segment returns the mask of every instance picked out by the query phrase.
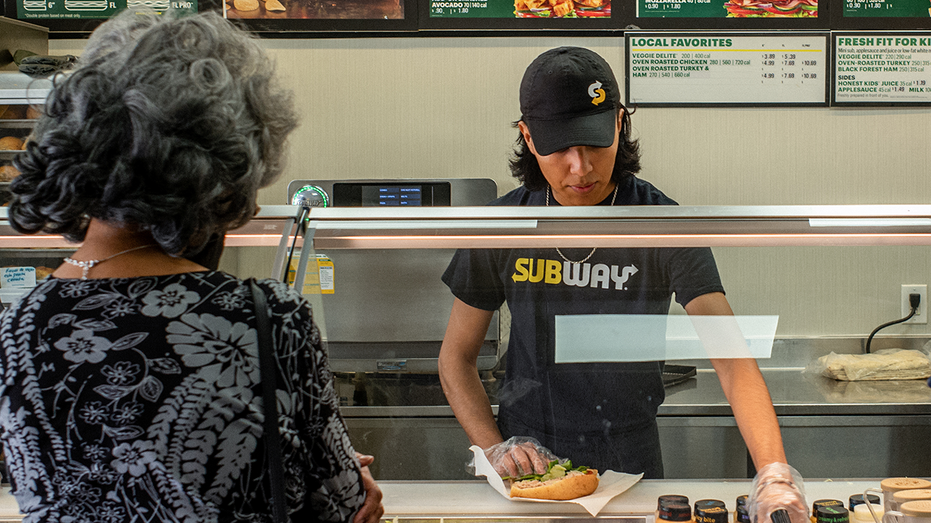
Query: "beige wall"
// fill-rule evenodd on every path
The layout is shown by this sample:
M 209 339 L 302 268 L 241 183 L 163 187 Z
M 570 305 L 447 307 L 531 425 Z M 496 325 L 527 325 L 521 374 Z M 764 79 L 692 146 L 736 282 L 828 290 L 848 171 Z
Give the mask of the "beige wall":
M 623 80 L 623 40 L 614 38 L 425 38 L 266 40 L 265 45 L 276 60 L 284 82 L 295 90 L 304 124 L 293 136 L 289 170 L 279 183 L 261 193 L 261 204 L 285 203 L 287 182 L 297 178 L 330 178 L 487 177 L 497 180 L 501 193 L 517 186 L 507 173 L 506 161 L 516 133 L 509 124 L 519 116 L 517 89 L 523 69 L 542 50 L 564 44 L 587 46 L 604 55 Z M 641 141 L 644 167 L 641 175 L 684 205 L 930 203 L 931 109 L 736 108 L 682 109 L 642 108 L 633 117 L 634 131 Z M 899 317 L 899 285 L 931 283 L 931 250 L 924 248 L 828 248 L 784 249 L 754 248 L 716 250 L 731 303 L 739 314 L 780 314 L 780 335 L 867 335 L 876 325 Z M 57 40 L 50 42 L 50 53 L 79 52 L 83 41 Z M 893 327 L 883 332 L 919 334 L 929 332 L 927 325 Z M 244 273 L 263 264 L 251 254 L 238 263 Z

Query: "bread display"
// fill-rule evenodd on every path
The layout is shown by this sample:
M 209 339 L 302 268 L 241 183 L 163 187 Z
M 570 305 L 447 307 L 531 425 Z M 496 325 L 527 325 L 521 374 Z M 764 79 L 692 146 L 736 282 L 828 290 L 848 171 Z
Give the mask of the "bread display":
M 0 114 L 0 119 L 27 119 L 27 114 L 28 106 L 24 105 L 9 105 L 7 109 Z
M 15 151 L 22 150 L 25 143 L 23 139 L 13 136 L 4 136 L 0 138 L 0 150 L 7 151 Z
M 236 10 L 241 11 L 253 11 L 259 9 L 259 4 L 258 0 L 233 0 L 233 5 Z
M 15 177 L 19 175 L 20 173 L 16 168 L 11 165 L 4 165 L 0 167 L 0 182 L 8 182 L 12 181 Z

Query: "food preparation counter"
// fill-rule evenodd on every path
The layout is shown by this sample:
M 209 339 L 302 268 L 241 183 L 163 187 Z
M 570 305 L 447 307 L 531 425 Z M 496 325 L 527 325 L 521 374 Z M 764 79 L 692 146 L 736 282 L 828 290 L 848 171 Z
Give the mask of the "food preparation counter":
M 576 503 L 548 503 L 513 501 L 504 498 L 483 481 L 386 481 L 380 483 L 384 494 L 385 520 L 402 522 L 410 520 L 437 519 L 468 520 L 533 519 L 537 521 L 548 519 L 588 519 L 592 516 Z M 734 511 L 736 498 L 749 492 L 750 480 L 723 481 L 719 480 L 642 480 L 623 493 L 612 499 L 598 515 L 598 519 L 622 519 L 631 523 L 653 523 L 658 496 L 666 494 L 687 495 L 691 502 L 703 499 L 718 499 L 724 502 L 730 511 Z M 818 499 L 835 499 L 843 501 L 845 506 L 850 495 L 863 493 L 865 489 L 879 486 L 879 479 L 861 480 L 805 480 L 806 497 L 809 504 Z
M 591 515 L 576 503 L 548 503 L 513 501 L 504 498 L 483 481 L 380 481 L 385 509 L 384 521 L 394 523 L 415 520 L 458 520 L 475 519 L 483 521 L 508 519 L 541 521 L 547 519 L 590 519 Z M 652 523 L 657 497 L 666 494 L 687 495 L 692 502 L 702 499 L 720 499 L 733 511 L 737 496 L 749 493 L 750 482 L 746 480 L 729 481 L 713 480 L 700 481 L 656 480 L 642 480 L 625 492 L 612 499 L 598 515 L 598 519 L 621 519 L 630 523 Z M 867 488 L 879 486 L 879 480 L 859 480 L 805 480 L 805 487 L 808 504 L 818 499 L 838 499 L 846 503 L 850 495 L 861 493 Z M 0 490 L 0 523 L 22 521 L 16 503 L 7 487 Z

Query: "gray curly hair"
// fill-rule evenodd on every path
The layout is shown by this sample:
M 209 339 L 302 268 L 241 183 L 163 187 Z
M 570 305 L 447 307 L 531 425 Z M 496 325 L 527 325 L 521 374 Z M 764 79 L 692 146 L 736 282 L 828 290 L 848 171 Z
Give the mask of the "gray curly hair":
M 91 217 L 148 231 L 162 248 L 174 255 L 198 253 L 212 234 L 240 226 L 253 216 L 257 190 L 272 183 L 282 172 L 285 140 L 297 124 L 291 93 L 280 88 L 274 76 L 274 65 L 254 38 L 213 12 L 188 16 L 124 13 L 99 27 L 91 37 L 74 73 L 58 77 L 27 149 L 13 160 L 22 174 L 11 184 L 10 222 L 17 231 L 25 233 L 45 232 L 65 235 L 70 241 L 82 241 Z

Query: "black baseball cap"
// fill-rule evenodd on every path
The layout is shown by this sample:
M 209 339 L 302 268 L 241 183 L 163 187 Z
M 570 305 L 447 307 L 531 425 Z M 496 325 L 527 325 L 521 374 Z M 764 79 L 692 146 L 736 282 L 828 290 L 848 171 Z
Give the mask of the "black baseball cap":
M 520 91 L 521 120 L 528 126 L 536 152 L 545 156 L 566 148 L 579 145 L 606 147 L 613 145 L 616 125 L 616 111 L 620 104 L 619 88 L 613 72 L 607 62 L 596 53 L 588 49 L 577 47 L 560 47 L 543 52 L 528 67 L 521 82 Z

